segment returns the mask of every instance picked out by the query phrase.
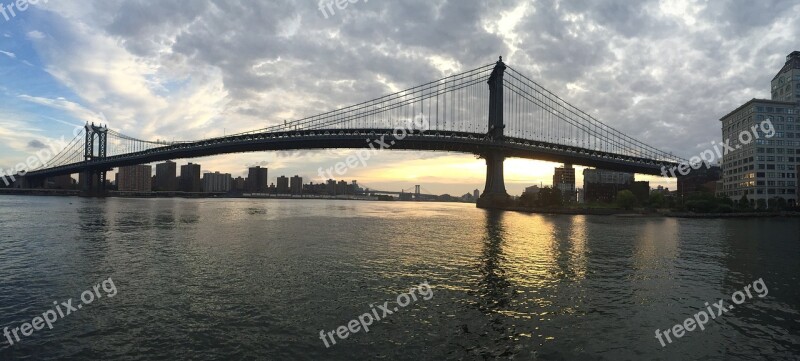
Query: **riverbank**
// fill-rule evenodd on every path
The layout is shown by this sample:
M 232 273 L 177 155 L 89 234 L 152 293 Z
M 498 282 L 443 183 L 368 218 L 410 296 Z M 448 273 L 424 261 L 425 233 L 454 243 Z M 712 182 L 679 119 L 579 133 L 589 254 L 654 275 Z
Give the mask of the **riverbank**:
M 79 196 L 80 191 L 76 190 L 46 189 L 26 189 L 4 188 L 0 188 L 0 195 L 29 195 L 38 196 Z
M 754 212 L 732 213 L 703 213 L 681 212 L 675 212 L 668 210 L 660 210 L 638 209 L 629 210 L 609 208 L 540 208 L 511 206 L 503 208 L 502 210 L 526 213 L 549 214 L 574 215 L 596 215 L 626 217 L 663 217 L 686 218 L 757 218 L 780 217 L 800 217 L 800 212 Z
M 272 194 L 229 193 L 187 192 L 141 192 L 119 191 L 109 191 L 104 194 L 103 198 L 181 198 L 200 199 L 204 198 L 227 199 L 249 199 L 258 200 L 271 199 L 294 200 L 345 200 L 379 202 L 414 202 L 437 203 L 470 203 L 474 204 L 474 202 L 426 199 L 418 200 L 403 200 L 384 195 L 372 196 L 348 195 L 331 196 L 327 195 L 312 195 L 308 194 L 302 195 Z M 31 196 L 67 196 L 78 197 L 82 196 L 80 190 L 38 189 L 22 189 L 0 188 L 0 195 Z

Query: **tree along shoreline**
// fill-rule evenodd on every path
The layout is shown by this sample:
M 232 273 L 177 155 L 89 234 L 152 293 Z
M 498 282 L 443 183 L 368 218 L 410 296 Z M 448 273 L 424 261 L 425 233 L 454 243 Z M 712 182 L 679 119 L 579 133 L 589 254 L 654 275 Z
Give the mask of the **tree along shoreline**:
M 663 217 L 686 218 L 758 218 L 781 217 L 800 217 L 800 212 L 789 211 L 775 212 L 752 212 L 730 213 L 706 213 L 678 212 L 662 209 L 657 210 L 651 209 L 633 209 L 629 210 L 612 208 L 546 208 L 514 206 L 500 208 L 504 210 L 526 213 L 546 214 L 569 215 L 599 215 L 604 216 L 635 217 Z
M 727 197 L 718 197 L 708 192 L 694 192 L 684 197 L 653 191 L 649 194 L 634 195 L 630 190 L 619 191 L 613 201 L 578 204 L 569 197 L 564 197 L 558 189 L 546 187 L 541 189 L 535 194 L 525 193 L 503 209 L 537 213 L 605 215 L 663 216 L 691 218 L 732 218 L 755 217 L 797 217 L 800 213 L 800 208 L 794 207 L 783 198 L 777 197 L 767 200 L 763 199 L 753 200 L 744 195 L 738 200 L 733 200 Z

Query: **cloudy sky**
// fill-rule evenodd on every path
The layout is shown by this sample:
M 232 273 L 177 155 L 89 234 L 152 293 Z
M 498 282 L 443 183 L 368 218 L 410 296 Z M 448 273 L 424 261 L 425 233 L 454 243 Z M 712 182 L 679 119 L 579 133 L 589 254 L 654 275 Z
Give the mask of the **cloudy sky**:
M 11 168 L 50 140 L 70 135 L 74 125 L 104 119 L 116 131 L 142 139 L 190 140 L 249 130 L 342 107 L 493 62 L 500 54 L 508 64 L 602 121 L 653 146 L 689 158 L 721 138 L 718 119 L 751 97 L 769 98 L 769 82 L 783 64 L 787 54 L 796 49 L 800 27 L 800 5 L 795 1 L 643 1 L 613 0 L 577 1 L 351 0 L 346 9 L 324 16 L 316 1 L 159 0 L 48 1 L 10 15 L 11 0 L 1 0 L 9 19 L 0 14 L 0 168 Z M 419 184 L 430 192 L 460 194 L 483 187 L 484 164 L 473 156 L 445 153 L 384 152 L 365 168 L 352 169 L 345 177 L 377 189 L 397 190 Z M 244 176 L 248 164 L 267 164 L 272 182 L 280 174 L 317 178 L 317 169 L 342 160 L 350 151 L 321 151 L 301 154 L 252 153 L 196 159 L 206 171 L 222 171 Z M 511 160 L 506 162 L 507 188 L 516 195 L 527 185 L 552 182 L 553 163 Z M 650 185 L 670 184 L 656 177 Z

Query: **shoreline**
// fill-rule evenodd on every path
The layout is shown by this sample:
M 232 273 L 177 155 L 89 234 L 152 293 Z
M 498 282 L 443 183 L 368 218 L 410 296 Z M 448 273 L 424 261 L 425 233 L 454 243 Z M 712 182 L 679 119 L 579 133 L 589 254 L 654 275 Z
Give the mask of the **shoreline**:
M 395 199 L 391 200 L 381 199 L 377 197 L 357 196 L 350 196 L 308 195 L 300 196 L 265 194 L 247 194 L 210 193 L 170 192 L 149 192 L 141 193 L 137 192 L 111 191 L 106 195 L 102 197 L 92 196 L 81 196 L 80 190 L 58 190 L 36 189 L 4 189 L 0 188 L 0 195 L 17 196 L 58 197 L 103 198 L 148 199 L 165 199 L 169 198 L 190 199 L 258 199 L 262 200 L 269 199 L 300 200 L 346 200 L 390 203 L 395 202 L 448 203 L 471 204 L 476 204 L 473 202 L 464 202 L 437 200 L 405 200 Z
M 635 218 L 654 217 L 681 218 L 704 218 L 711 219 L 734 218 L 765 218 L 780 217 L 787 218 L 800 217 L 800 212 L 785 211 L 779 212 L 753 212 L 731 213 L 703 213 L 681 212 L 674 212 L 666 210 L 657 210 L 653 211 L 639 210 L 606 209 L 602 208 L 555 208 L 551 209 L 543 208 L 534 208 L 513 206 L 509 207 L 497 208 L 495 209 L 522 213 L 541 214 L 566 215 L 590 215 L 611 216 Z
M 793 218 L 800 217 L 800 212 L 789 211 L 775 212 L 710 213 L 675 212 L 667 210 L 649 210 L 641 209 L 627 210 L 611 208 L 539 208 L 514 206 L 485 208 L 483 209 L 535 214 L 562 215 L 580 215 L 613 216 L 621 218 L 653 218 L 657 217 L 671 218 L 714 219 L 741 218 Z M 409 201 L 395 200 L 388 201 L 375 198 L 361 197 L 308 196 L 274 195 L 234 195 L 215 193 L 195 193 L 169 192 L 143 193 L 111 191 L 105 198 L 152 199 L 177 198 L 184 199 L 257 199 L 331 200 L 333 201 L 344 200 L 378 202 L 419 202 L 413 200 Z M 80 191 L 76 190 L 17 189 L 0 189 L 0 195 L 21 196 L 80 197 Z M 453 203 L 476 204 L 467 202 L 425 201 L 418 201 L 425 203 Z

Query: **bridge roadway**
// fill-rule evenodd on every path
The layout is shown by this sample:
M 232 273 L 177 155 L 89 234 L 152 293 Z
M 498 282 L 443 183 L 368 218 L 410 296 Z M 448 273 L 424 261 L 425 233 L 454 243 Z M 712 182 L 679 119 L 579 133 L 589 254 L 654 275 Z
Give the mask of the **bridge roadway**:
M 643 174 L 660 175 L 662 166 L 673 167 L 676 163 L 618 154 L 613 152 L 588 150 L 577 146 L 568 146 L 539 141 L 534 141 L 511 137 L 504 137 L 500 140 L 492 139 L 485 134 L 466 132 L 432 131 L 425 132 L 420 130 L 409 131 L 404 138 L 402 134 L 394 135 L 392 129 L 324 129 L 320 130 L 304 130 L 232 135 L 193 142 L 183 142 L 142 151 L 113 156 L 30 172 L 26 176 L 32 178 L 50 177 L 92 170 L 109 170 L 120 167 L 170 160 L 246 152 L 336 148 L 347 149 L 369 149 L 371 143 L 376 149 L 376 139 L 388 145 L 390 150 L 443 151 L 482 155 L 497 151 L 508 157 L 566 163 L 610 170 Z

